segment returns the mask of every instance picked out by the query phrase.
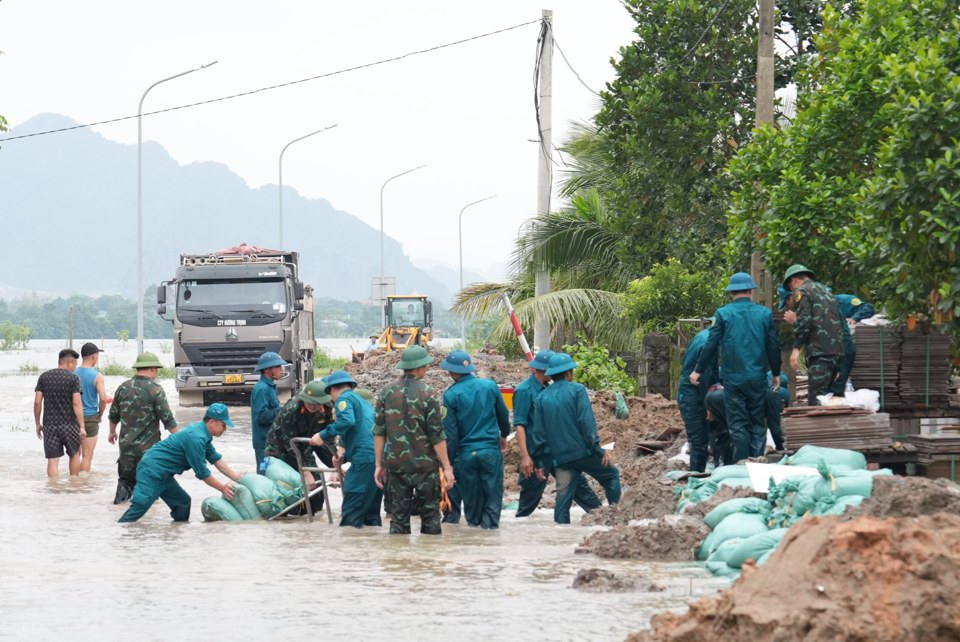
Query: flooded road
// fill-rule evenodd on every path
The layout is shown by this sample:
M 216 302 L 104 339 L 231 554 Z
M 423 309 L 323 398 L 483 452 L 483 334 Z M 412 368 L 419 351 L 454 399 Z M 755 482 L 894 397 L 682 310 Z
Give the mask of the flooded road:
M 574 547 L 590 529 L 577 526 L 555 527 L 550 510 L 519 521 L 506 511 L 498 532 L 445 525 L 442 537 L 387 536 L 387 528 L 354 530 L 318 521 L 203 523 L 199 503 L 215 492 L 188 472 L 178 479 L 193 499 L 192 521 L 173 526 L 161 501 L 137 524 L 116 524 L 126 506 L 113 506 L 117 448 L 107 443 L 108 425 L 103 422 L 92 473 L 75 480 L 67 477 L 64 457 L 59 480 L 47 481 L 41 443 L 33 432 L 32 403 L 36 375 L 16 375 L 16 360 L 31 361 L 45 369 L 55 364 L 58 345 L 33 351 L 0 354 L 0 405 L 0 639 L 156 640 L 326 638 L 342 635 L 361 640 L 483 640 L 506 634 L 527 640 L 621 640 L 630 632 L 645 627 L 653 612 L 684 607 L 690 596 L 710 595 L 728 582 L 712 578 L 696 564 L 658 564 L 574 555 Z M 668 589 L 661 593 L 584 593 L 570 588 L 577 571 L 587 566 L 645 575 Z M 230 409 L 238 426 L 213 443 L 235 469 L 244 473 L 254 470 L 247 408 Z M 199 419 L 203 410 L 177 408 L 172 380 L 163 382 L 180 425 Z M 332 497 L 335 525 L 341 497 L 335 490 Z M 109 376 L 107 389 L 114 390 L 123 379 Z

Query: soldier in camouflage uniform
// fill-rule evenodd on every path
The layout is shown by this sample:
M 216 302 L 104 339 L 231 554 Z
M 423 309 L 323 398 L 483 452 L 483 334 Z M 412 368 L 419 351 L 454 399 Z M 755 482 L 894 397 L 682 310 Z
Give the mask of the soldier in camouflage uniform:
M 285 403 L 273 423 L 267 436 L 264 451 L 265 456 L 280 459 L 296 470 L 298 466 L 296 457 L 289 440 L 296 437 L 311 438 L 332 422 L 331 396 L 324 391 L 325 385 L 322 380 L 315 380 L 308 383 L 300 393 Z M 328 446 L 334 444 L 334 440 L 326 440 L 324 446 L 314 448 L 307 443 L 298 443 L 296 446 L 301 455 L 304 466 L 315 466 L 314 453 L 318 456 L 323 464 L 329 467 L 333 465 L 332 452 Z M 315 513 L 323 508 L 323 494 L 319 493 L 311 501 Z M 312 490 L 317 482 L 308 470 L 305 475 Z
M 839 374 L 841 362 L 844 355 L 844 320 L 840 314 L 838 302 L 826 286 L 813 280 L 814 274 L 806 266 L 795 264 L 787 270 L 783 283 L 784 288 L 790 292 L 795 303 L 795 313 L 785 313 L 785 321 L 794 321 L 794 345 L 790 358 L 791 365 L 795 372 L 799 369 L 799 351 L 805 348 L 808 379 L 807 405 L 819 405 L 817 396 L 827 394 Z
M 381 390 L 376 403 L 376 417 L 374 429 L 375 481 L 381 489 L 386 485 L 385 506 L 391 517 L 390 534 L 410 534 L 410 514 L 420 514 L 422 534 L 441 534 L 441 525 L 439 464 L 443 465 L 447 490 L 455 483 L 454 473 L 448 458 L 439 400 L 432 389 L 421 381 L 432 359 L 424 348 L 414 345 L 404 351 L 397 367 L 405 371 L 401 379 Z
M 163 423 L 166 429 L 172 434 L 177 431 L 177 423 L 171 411 L 163 388 L 155 382 L 158 371 L 162 365 L 155 353 L 145 352 L 140 354 L 133 366 L 137 374 L 131 379 L 124 382 L 117 388 L 109 413 L 110 431 L 108 440 L 112 445 L 118 441 L 117 426 L 121 425 L 119 436 L 118 483 L 114 504 L 120 504 L 131 498 L 136 481 L 137 467 L 142 457 L 152 445 L 160 441 L 159 422 Z

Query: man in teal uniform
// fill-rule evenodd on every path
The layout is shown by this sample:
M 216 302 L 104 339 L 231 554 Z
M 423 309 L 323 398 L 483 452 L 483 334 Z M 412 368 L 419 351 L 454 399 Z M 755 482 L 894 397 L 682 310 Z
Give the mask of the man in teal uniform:
M 231 500 L 234 493 L 232 485 L 223 483 L 212 476 L 207 463 L 213 464 L 220 472 L 236 483 L 242 477 L 222 461 L 222 455 L 213 448 L 212 438 L 222 436 L 228 426 L 234 427 L 225 404 L 215 403 L 208 407 L 203 420 L 191 424 L 152 446 L 141 459 L 137 468 L 136 482 L 130 506 L 118 522 L 134 522 L 144 515 L 157 499 L 162 499 L 170 509 L 174 521 L 183 522 L 189 519 L 191 499 L 174 478 L 188 469 L 192 469 L 198 478 Z
M 578 366 L 568 354 L 560 353 L 551 357 L 545 374 L 553 378 L 553 383 L 539 395 L 535 403 L 535 414 L 544 429 L 547 443 L 556 466 L 557 493 L 554 517 L 555 523 L 570 524 L 570 509 L 576 488 L 577 475 L 589 474 L 603 486 L 609 505 L 618 503 L 621 493 L 619 470 L 613 464 L 612 453 L 601 449 L 595 416 L 585 387 L 573 381 L 573 370 Z
M 410 516 L 415 513 L 421 517 L 421 534 L 441 534 L 440 490 L 439 465 L 443 466 L 447 490 L 457 482 L 448 458 L 440 405 L 431 387 L 422 382 L 432 358 L 422 346 L 413 346 L 405 349 L 397 367 L 404 371 L 402 378 L 381 390 L 377 399 L 374 435 L 375 476 L 378 487 L 385 488 L 385 507 L 391 515 L 390 534 L 410 534 Z
M 683 358 L 677 397 L 678 406 L 684 423 L 690 454 L 689 470 L 697 472 L 704 472 L 708 461 L 708 446 L 710 442 L 710 436 L 707 424 L 704 399 L 708 390 L 716 381 L 716 360 L 707 365 L 696 386 L 690 382 L 689 376 L 694 370 L 703 348 L 707 341 L 710 332 L 707 328 L 702 330 L 690 340 Z
M 380 507 L 383 493 L 377 486 L 374 479 L 375 467 L 373 432 L 375 409 L 355 391 L 357 383 L 345 370 L 332 372 L 326 379 L 326 390 L 334 404 L 335 421 L 311 438 L 311 445 L 318 447 L 324 446 L 324 441 L 339 438 L 344 450 L 342 461 L 340 456 L 334 457 L 334 465 L 350 462 L 350 468 L 343 481 L 343 495 L 340 526 L 352 526 L 358 528 L 365 526 L 381 526 Z
M 790 292 L 795 306 L 795 312 L 786 313 L 784 317 L 788 323 L 794 322 L 794 346 L 789 360 L 795 373 L 799 370 L 799 357 L 801 349 L 805 349 L 808 380 L 807 405 L 820 405 L 817 397 L 828 393 L 838 377 L 844 354 L 844 329 L 849 334 L 849 329 L 840 314 L 838 303 L 826 286 L 814 280 L 814 273 L 804 265 L 796 264 L 787 269 L 782 286 Z
M 260 372 L 260 378 L 253 388 L 251 395 L 251 421 L 252 443 L 255 454 L 255 460 L 258 473 L 262 473 L 260 469 L 264 456 L 264 452 L 267 436 L 271 427 L 281 408 L 278 395 L 276 382 L 283 377 L 283 367 L 288 365 L 276 352 L 265 352 L 259 358 L 255 371 Z
M 477 378 L 473 373 L 476 369 L 468 353 L 462 350 L 455 350 L 450 352 L 440 364 L 441 368 L 449 372 L 454 382 L 444 393 L 443 423 L 449 452 L 458 452 L 456 473 L 468 525 L 489 529 L 498 529 L 503 500 L 503 451 L 510 431 L 509 412 L 497 385 L 493 380 Z
M 532 374 L 515 389 L 513 397 L 513 412 L 516 437 L 521 454 L 519 479 L 520 493 L 516 517 L 526 517 L 533 513 L 538 507 L 550 475 L 554 473 L 553 462 L 548 449 L 542 427 L 536 421 L 534 403 L 550 382 L 545 373 L 549 360 L 555 353 L 549 350 L 542 350 L 528 363 Z M 588 512 L 602 505 L 582 474 L 577 476 L 574 502 Z
M 751 291 L 757 287 L 748 273 L 739 272 L 731 276 L 726 290 L 733 297 L 731 302 L 717 310 L 706 343 L 702 349 L 695 369 L 688 378 L 695 387 L 701 378 L 714 364 L 719 349 L 722 353 L 723 365 L 719 376 L 723 384 L 727 423 L 734 445 L 734 460 L 739 461 L 746 458 L 763 454 L 766 438 L 766 412 L 767 370 L 779 373 L 781 364 L 778 335 L 770 309 L 751 301 Z M 779 375 L 772 379 L 772 387 L 780 387 Z
M 839 294 L 834 296 L 838 303 L 840 314 L 844 320 L 843 327 L 843 343 L 844 353 L 840 368 L 839 376 L 834 382 L 830 389 L 834 395 L 841 396 L 845 394 L 848 379 L 854 365 L 857 351 L 853 334 L 850 328 L 849 321 L 855 322 L 872 317 L 877 313 L 873 305 L 851 294 Z

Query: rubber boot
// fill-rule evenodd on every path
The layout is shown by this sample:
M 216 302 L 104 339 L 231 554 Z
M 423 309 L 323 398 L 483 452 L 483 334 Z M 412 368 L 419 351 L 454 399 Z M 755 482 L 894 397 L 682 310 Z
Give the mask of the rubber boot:
M 120 479 L 118 482 L 115 497 L 113 503 L 115 506 L 126 502 L 131 499 L 133 492 L 133 487 L 127 480 Z

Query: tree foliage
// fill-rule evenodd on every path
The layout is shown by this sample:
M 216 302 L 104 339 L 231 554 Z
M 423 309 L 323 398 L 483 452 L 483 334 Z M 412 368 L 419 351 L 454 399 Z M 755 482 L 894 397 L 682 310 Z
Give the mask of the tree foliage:
M 676 336 L 677 320 L 683 318 L 699 318 L 711 315 L 723 302 L 722 280 L 714 273 L 685 266 L 677 258 L 670 258 L 667 262 L 654 266 L 648 276 L 632 282 L 623 297 L 623 315 L 643 333 L 657 332 Z
M 804 70 L 805 93 L 800 95 L 798 112 L 791 127 L 781 131 L 766 129 L 740 152 L 729 168 L 736 190 L 732 200 L 728 252 L 729 260 L 741 263 L 752 250 L 765 254 L 768 267 L 778 272 L 799 261 L 814 269 L 821 280 L 878 297 L 890 312 L 932 312 L 942 319 L 960 311 L 960 273 L 956 253 L 960 240 L 960 114 L 956 111 L 960 96 L 960 24 L 954 0 L 862 0 L 855 15 L 843 15 L 829 8 L 824 11 L 824 29 L 816 44 L 823 54 Z
M 637 382 L 625 371 L 626 363 L 621 357 L 611 357 L 608 349 L 601 345 L 591 344 L 578 337 L 578 341 L 573 344 L 564 345 L 563 350 L 571 355 L 578 366 L 574 372 L 574 380 L 593 390 L 605 390 L 630 394 L 637 394 Z

